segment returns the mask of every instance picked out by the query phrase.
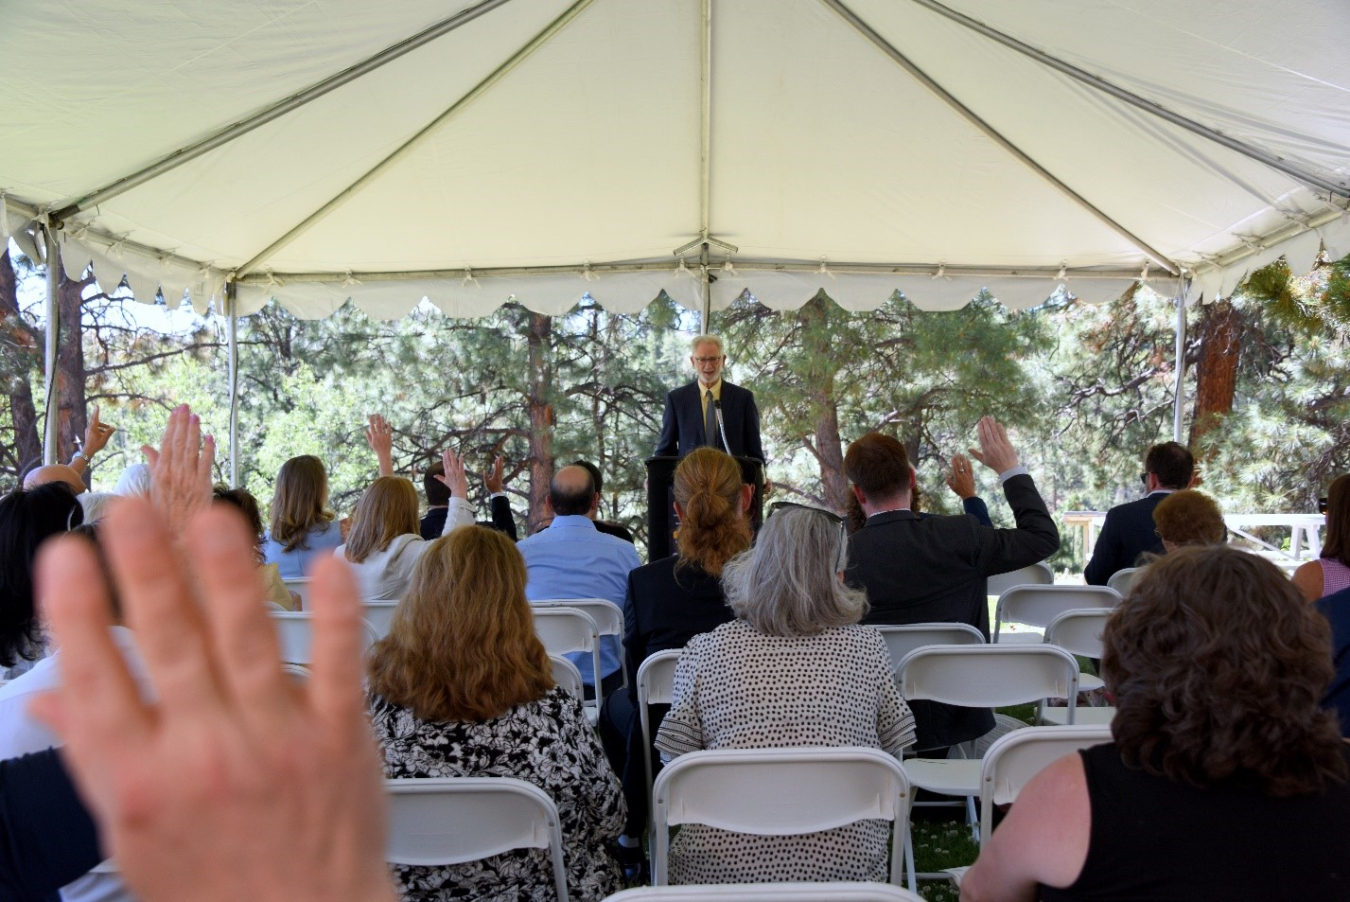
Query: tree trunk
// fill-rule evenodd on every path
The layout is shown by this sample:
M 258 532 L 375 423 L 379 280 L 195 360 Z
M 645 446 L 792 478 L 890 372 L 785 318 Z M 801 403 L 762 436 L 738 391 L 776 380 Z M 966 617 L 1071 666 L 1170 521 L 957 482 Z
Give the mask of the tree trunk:
M 835 377 L 838 371 L 838 348 L 833 345 L 835 337 L 829 327 L 826 301 L 818 295 L 804 307 L 801 314 L 807 366 L 803 376 L 813 420 L 813 438 L 820 470 L 822 497 L 825 506 L 842 514 L 847 509 L 848 483 L 843 471 L 843 451 L 839 427 L 838 404 L 835 392 Z
M 28 469 L 41 463 L 42 447 L 30 378 L 40 359 L 37 351 L 42 345 L 42 337 L 22 319 L 17 300 L 17 279 L 7 247 L 0 247 L 0 328 L 7 343 L 14 347 L 13 369 L 6 390 L 8 396 L 14 433 L 13 457 L 15 476 L 20 476 Z
M 529 359 L 528 392 L 529 419 L 528 464 L 530 476 L 527 532 L 531 534 L 539 528 L 546 515 L 546 502 L 554 464 L 551 447 L 553 412 L 551 401 L 553 390 L 553 376 L 551 362 L 551 317 L 531 312 L 528 327 L 528 349 Z
M 56 388 L 58 396 L 57 463 L 67 463 L 77 448 L 75 438 L 83 437 L 87 423 L 86 391 L 87 377 L 82 340 L 83 291 L 89 283 L 84 280 L 70 280 L 61 267 L 59 250 L 47 264 L 59 267 L 58 308 L 59 321 Z M 86 469 L 85 478 L 87 485 L 92 474 Z
M 1188 445 L 1196 451 L 1206 435 L 1221 425 L 1224 417 L 1232 411 L 1240 361 L 1241 342 L 1245 326 L 1242 314 L 1228 299 L 1206 306 L 1199 327 L 1201 334 L 1197 367 L 1196 400 Z

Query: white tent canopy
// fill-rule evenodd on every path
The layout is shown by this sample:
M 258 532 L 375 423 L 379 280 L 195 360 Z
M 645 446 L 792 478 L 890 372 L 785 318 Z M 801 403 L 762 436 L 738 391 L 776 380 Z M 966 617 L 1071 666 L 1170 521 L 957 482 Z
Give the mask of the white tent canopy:
M 257 310 L 273 296 L 302 317 L 325 316 L 350 299 L 374 317 L 400 317 L 425 297 L 452 316 L 483 316 L 513 297 L 537 312 L 564 313 L 586 292 L 612 311 L 638 310 L 661 292 L 697 308 L 706 280 L 713 309 L 748 291 L 772 307 L 798 307 L 822 289 L 849 310 L 875 309 L 898 288 L 923 309 L 959 308 L 984 286 L 1013 308 L 1038 304 L 1060 284 L 1089 301 L 1113 297 L 1146 270 L 1166 295 L 1186 276 L 1208 297 L 1229 293 L 1245 273 L 1282 255 L 1304 272 L 1320 248 L 1350 254 L 1350 5 L 1341 0 L 1075 0 L 510 0 L 374 3 L 358 0 L 104 0 L 96 4 L 13 0 L 0 11 L 0 239 L 45 223 L 58 235 L 69 274 L 91 264 L 105 289 L 126 277 L 140 300 L 189 292 L 199 309 L 237 282 L 236 314 Z

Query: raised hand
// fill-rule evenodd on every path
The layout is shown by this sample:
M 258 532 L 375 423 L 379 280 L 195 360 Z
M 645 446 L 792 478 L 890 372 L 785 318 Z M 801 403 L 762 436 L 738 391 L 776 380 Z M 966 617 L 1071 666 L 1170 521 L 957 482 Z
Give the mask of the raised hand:
M 957 454 L 952 457 L 952 470 L 946 481 L 949 488 L 963 500 L 976 496 L 975 482 L 971 465 L 969 459 L 963 455 Z
M 500 494 L 504 489 L 504 464 L 502 456 L 496 456 L 490 469 L 484 473 L 484 483 L 486 488 L 490 495 Z
M 392 428 L 384 417 L 378 414 L 370 414 L 368 418 L 368 424 L 365 431 L 365 437 L 368 445 L 376 455 L 379 467 L 379 476 L 393 476 L 392 451 Z
M 202 440 L 199 417 L 191 412 L 187 405 L 180 405 L 171 412 L 158 450 L 148 445 L 141 447 L 151 470 L 151 487 L 150 498 L 168 524 L 175 541 L 180 540 L 193 517 L 210 506 L 212 497 L 212 467 L 215 451 L 214 439 L 209 434 Z
M 251 538 L 238 512 L 208 507 L 188 523 L 185 557 L 169 551 L 172 526 L 152 504 L 131 496 L 110 509 L 101 536 L 120 599 L 159 697 L 146 703 L 109 634 L 109 591 L 93 548 L 81 537 L 65 537 L 44 547 L 38 561 L 38 589 L 61 652 L 61 688 L 35 702 L 33 709 L 65 739 L 63 754 L 98 822 L 103 841 L 138 898 L 148 902 L 322 902 L 392 902 L 394 895 L 383 858 L 383 799 L 377 755 L 364 716 L 358 596 L 346 565 L 325 556 L 316 569 L 309 600 L 314 617 L 313 669 L 307 685 L 295 687 L 281 669 L 277 639 L 264 607 Z
M 109 424 L 102 423 L 99 418 L 100 408 L 95 406 L 82 440 L 81 450 L 87 460 L 103 449 L 111 437 L 116 431 L 115 427 Z
M 1016 452 L 1007 436 L 1006 429 L 991 416 L 984 416 L 978 422 L 977 427 L 981 450 L 967 449 L 970 455 L 997 473 L 1002 473 L 1017 466 L 1019 462 Z
M 462 459 L 452 450 L 448 448 L 443 451 L 442 460 L 445 474 L 437 474 L 436 479 L 449 488 L 451 496 L 466 500 L 468 496 L 468 480 Z

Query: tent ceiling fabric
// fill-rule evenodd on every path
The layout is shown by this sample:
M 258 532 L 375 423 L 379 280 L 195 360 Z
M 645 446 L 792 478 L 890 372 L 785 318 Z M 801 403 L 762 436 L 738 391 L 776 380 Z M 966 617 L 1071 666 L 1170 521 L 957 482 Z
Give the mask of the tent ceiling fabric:
M 708 205 L 703 209 L 700 122 L 704 0 L 509 0 L 485 5 L 414 0 L 382 5 L 351 0 L 107 1 L 95 5 L 17 0 L 0 11 L 0 193 L 0 238 L 150 165 L 467 9 L 477 16 L 385 64 L 184 163 L 63 218 L 60 233 L 68 272 L 91 264 L 105 288 L 126 276 L 139 299 L 189 293 L 200 310 L 238 273 L 238 313 L 253 312 L 274 296 L 302 317 L 326 316 L 350 298 L 374 317 L 401 317 L 424 297 L 452 316 L 482 316 L 513 297 L 538 312 L 563 313 L 586 293 L 613 311 L 637 311 L 663 291 L 690 308 L 700 304 L 697 248 L 681 264 L 670 252 L 698 237 L 705 214 L 711 235 L 738 248 L 731 258 L 713 246 L 712 307 L 722 308 L 746 290 L 775 308 L 796 308 L 822 289 L 848 309 L 875 309 L 898 288 L 923 309 L 955 309 L 985 286 L 1012 308 L 1038 304 L 1060 284 L 1089 301 L 1117 296 L 1150 260 L 1131 236 L 1187 271 L 1207 298 L 1230 292 L 1246 272 L 1283 254 L 1303 272 L 1323 245 L 1334 257 L 1350 253 L 1350 53 L 1350 5 L 1338 0 L 1282 0 L 1242 5 L 1193 0 L 847 0 L 847 9 L 877 36 L 875 41 L 823 0 L 710 0 Z M 1342 189 L 1339 196 L 1144 111 L 957 21 L 962 15 Z M 976 118 L 1082 199 L 1074 199 L 970 121 Z M 877 43 L 886 44 L 954 98 L 965 114 L 930 90 Z M 1171 294 L 1177 281 L 1156 261 L 1149 270 L 1159 291 Z

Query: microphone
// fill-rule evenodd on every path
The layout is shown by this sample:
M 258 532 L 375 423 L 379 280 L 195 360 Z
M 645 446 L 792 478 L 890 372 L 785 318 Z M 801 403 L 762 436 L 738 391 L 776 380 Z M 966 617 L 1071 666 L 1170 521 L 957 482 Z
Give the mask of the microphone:
M 716 421 L 723 445 L 723 449 L 730 454 L 730 450 L 725 431 L 723 415 L 722 414 L 722 403 L 720 399 L 715 399 L 714 404 Z

